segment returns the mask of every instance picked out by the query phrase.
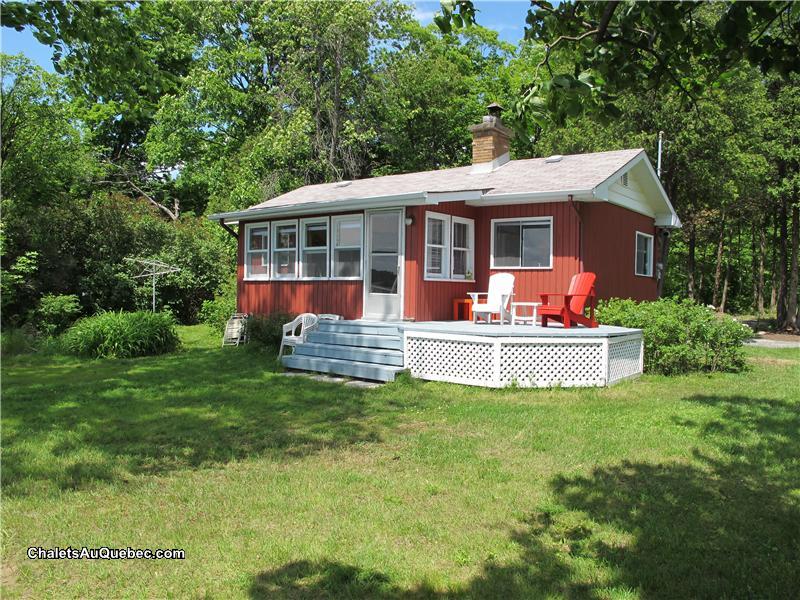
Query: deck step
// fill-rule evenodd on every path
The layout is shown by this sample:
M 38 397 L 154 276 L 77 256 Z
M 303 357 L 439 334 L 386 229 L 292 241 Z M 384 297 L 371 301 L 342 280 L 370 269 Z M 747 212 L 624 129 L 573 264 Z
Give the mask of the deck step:
M 394 350 L 403 350 L 403 339 L 398 335 L 367 335 L 344 333 L 320 331 L 314 331 L 309 333 L 306 339 L 308 343 L 348 346 L 353 346 L 365 348 L 376 348 Z
M 368 363 L 397 366 L 403 366 L 404 362 L 403 352 L 399 350 L 394 350 L 353 346 L 310 343 L 299 344 L 295 349 L 296 355 L 324 358 L 330 358 Z
M 348 376 L 358 378 L 386 382 L 394 381 L 396 375 L 404 369 L 400 366 L 387 366 L 370 363 L 330 358 L 322 358 L 296 354 L 282 357 L 282 363 L 286 368 Z
M 361 323 L 350 321 L 328 321 L 324 320 L 319 322 L 318 331 L 323 332 L 329 332 L 344 333 L 364 335 L 400 335 L 399 329 L 395 326 L 390 324 L 370 323 Z

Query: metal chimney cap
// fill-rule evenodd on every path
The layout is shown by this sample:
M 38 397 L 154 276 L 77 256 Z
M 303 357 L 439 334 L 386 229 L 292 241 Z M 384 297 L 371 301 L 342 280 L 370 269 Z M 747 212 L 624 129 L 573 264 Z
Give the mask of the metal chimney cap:
M 499 118 L 504 108 L 496 102 L 493 102 L 487 106 L 487 108 L 489 115 Z

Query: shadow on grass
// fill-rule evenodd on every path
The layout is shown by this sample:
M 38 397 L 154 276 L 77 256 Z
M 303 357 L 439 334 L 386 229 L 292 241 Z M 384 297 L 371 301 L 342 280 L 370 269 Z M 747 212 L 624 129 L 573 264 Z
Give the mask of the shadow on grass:
M 251 584 L 251 598 L 307 598 L 344 597 L 364 598 L 508 598 L 632 596 L 654 598 L 796 598 L 800 585 L 800 415 L 797 403 L 740 396 L 695 395 L 687 400 L 715 408 L 718 416 L 707 422 L 691 425 L 712 449 L 706 454 L 696 451 L 690 463 L 655 464 L 627 461 L 578 476 L 558 476 L 550 482 L 555 502 L 536 512 L 520 531 L 515 531 L 510 538 L 523 549 L 516 560 L 505 564 L 486 563 L 478 577 L 447 592 L 421 586 L 407 590 L 394 584 L 385 574 L 335 562 L 296 562 L 257 575 Z
M 3 492 L 6 496 L 37 494 L 108 482 L 126 482 L 131 475 L 163 473 L 178 469 L 204 467 L 271 453 L 285 457 L 301 456 L 327 448 L 380 440 L 382 430 L 393 423 L 399 405 L 387 400 L 369 402 L 369 393 L 362 389 L 276 374 L 273 355 L 246 349 L 204 350 L 196 349 L 172 355 L 145 359 L 53 362 L 34 359 L 20 363 L 4 373 Z

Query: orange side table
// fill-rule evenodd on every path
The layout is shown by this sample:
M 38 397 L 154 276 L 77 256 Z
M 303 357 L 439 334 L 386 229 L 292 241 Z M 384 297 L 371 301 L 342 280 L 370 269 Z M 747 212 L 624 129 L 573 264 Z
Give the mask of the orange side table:
M 453 319 L 457 321 L 462 320 L 467 320 L 471 321 L 473 319 L 472 308 L 473 301 L 468 298 L 455 298 L 453 301 Z M 466 314 L 466 318 L 464 319 L 461 316 L 464 311 Z

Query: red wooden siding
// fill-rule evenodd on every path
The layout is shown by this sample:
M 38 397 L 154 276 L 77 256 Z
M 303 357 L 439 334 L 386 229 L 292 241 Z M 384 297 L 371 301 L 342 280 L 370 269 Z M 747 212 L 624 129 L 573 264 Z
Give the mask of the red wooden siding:
M 405 318 L 419 321 L 440 320 L 452 320 L 452 299 L 457 298 L 466 298 L 468 291 L 477 291 L 476 283 L 457 281 L 432 281 L 424 279 L 425 241 L 425 212 L 428 210 L 439 213 L 459 216 L 476 220 L 475 226 L 478 227 L 477 217 L 480 210 L 466 205 L 462 202 L 449 202 L 430 207 L 419 206 L 406 208 L 406 216 L 414 218 L 414 225 L 406 227 L 406 233 L 404 313 Z M 476 253 L 475 266 L 477 271 L 480 256 Z M 480 280 L 476 273 L 476 282 Z
M 543 292 L 566 292 L 572 276 L 580 271 L 580 264 L 578 259 L 579 245 L 579 222 L 574 207 L 566 202 L 489 207 L 484 210 L 480 236 L 476 235 L 476 246 L 482 248 L 486 255 L 481 260 L 488 272 L 478 282 L 485 288 L 488 283 L 488 275 L 499 272 L 509 272 L 515 275 L 515 301 L 540 301 L 539 294 Z M 553 268 L 540 270 L 509 269 L 489 270 L 491 248 L 490 250 L 491 220 L 496 219 L 519 217 L 549 217 L 553 218 Z
M 239 237 L 237 267 L 237 305 L 240 312 L 252 314 L 267 314 L 278 311 L 294 313 L 310 312 L 339 314 L 348 319 L 357 319 L 362 317 L 363 291 L 362 280 L 327 280 L 305 281 L 290 280 L 280 281 L 244 281 L 244 223 L 239 225 Z
M 607 203 L 591 203 L 582 205 L 581 212 L 584 229 L 584 270 L 597 273 L 596 288 L 599 298 L 620 297 L 641 300 L 652 300 L 658 297 L 656 277 L 644 277 L 635 275 L 635 256 L 636 230 L 654 236 L 654 254 L 659 248 L 653 218 Z M 655 275 L 658 256 L 655 255 L 653 271 Z
M 486 291 L 490 274 L 501 270 L 490 270 L 491 220 L 499 218 L 530 217 L 553 216 L 553 268 L 544 270 L 502 269 L 516 276 L 515 291 L 516 297 L 522 301 L 534 301 L 539 299 L 538 293 L 566 290 L 571 276 L 580 269 L 577 258 L 578 238 L 578 227 L 577 216 L 569 204 L 564 202 L 476 208 L 467 206 L 462 202 L 446 202 L 433 207 L 413 207 L 407 209 L 407 215 L 414 217 L 414 225 L 406 229 L 405 317 L 419 321 L 452 319 L 452 301 L 456 298 L 464 298 L 469 291 Z M 425 281 L 424 275 L 425 232 L 425 210 L 475 219 L 475 253 L 474 260 L 475 282 L 445 281 Z

